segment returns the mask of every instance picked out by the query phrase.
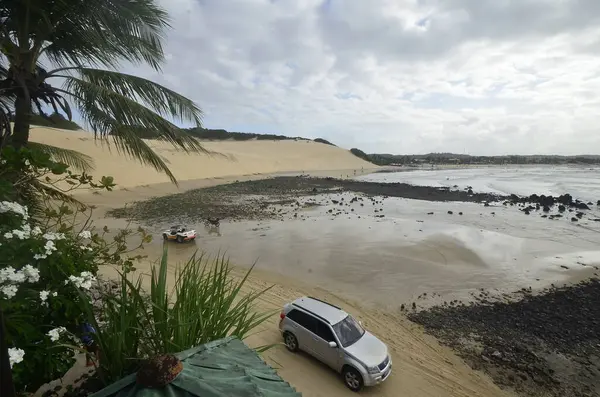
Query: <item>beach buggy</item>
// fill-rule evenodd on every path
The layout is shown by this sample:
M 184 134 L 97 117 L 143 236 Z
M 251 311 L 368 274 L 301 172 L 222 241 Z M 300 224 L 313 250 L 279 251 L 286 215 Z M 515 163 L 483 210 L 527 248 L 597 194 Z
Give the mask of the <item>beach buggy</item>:
M 186 230 L 186 227 L 181 225 L 174 225 L 167 230 L 163 232 L 163 241 L 175 241 L 179 243 L 187 242 L 195 240 L 197 234 L 195 230 Z

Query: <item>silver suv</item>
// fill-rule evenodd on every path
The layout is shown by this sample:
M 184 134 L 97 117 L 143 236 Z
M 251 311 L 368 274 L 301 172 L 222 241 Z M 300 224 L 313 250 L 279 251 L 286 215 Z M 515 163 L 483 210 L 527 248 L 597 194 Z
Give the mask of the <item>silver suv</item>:
M 387 346 L 376 337 L 364 329 L 361 324 L 350 315 L 338 307 L 312 297 L 303 297 L 285 305 L 281 313 L 279 327 L 287 347 L 290 351 L 295 352 L 301 349 L 329 366 L 341 374 L 347 387 L 354 391 L 359 391 L 365 386 L 372 386 L 383 382 L 391 374 L 392 360 L 388 353 Z

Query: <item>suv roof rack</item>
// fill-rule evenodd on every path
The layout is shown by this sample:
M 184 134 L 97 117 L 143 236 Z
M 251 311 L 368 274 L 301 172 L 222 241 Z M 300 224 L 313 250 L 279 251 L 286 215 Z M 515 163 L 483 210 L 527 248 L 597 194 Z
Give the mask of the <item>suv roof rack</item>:
M 330 321 L 308 309 L 295 303 L 292 303 L 292 306 L 294 306 L 314 316 L 327 323 L 327 324 L 331 324 Z
M 315 300 L 328 305 L 335 308 L 339 310 L 343 310 L 341 308 L 337 306 L 323 300 L 310 296 L 307 297 L 314 300 Z

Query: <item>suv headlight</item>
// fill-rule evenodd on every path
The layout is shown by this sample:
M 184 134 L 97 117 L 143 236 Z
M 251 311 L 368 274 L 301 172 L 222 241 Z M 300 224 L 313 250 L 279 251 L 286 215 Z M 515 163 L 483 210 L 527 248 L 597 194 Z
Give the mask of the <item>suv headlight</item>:
M 372 366 L 374 367 L 367 367 L 367 370 L 369 374 L 378 374 L 380 371 L 378 367 L 376 366 Z

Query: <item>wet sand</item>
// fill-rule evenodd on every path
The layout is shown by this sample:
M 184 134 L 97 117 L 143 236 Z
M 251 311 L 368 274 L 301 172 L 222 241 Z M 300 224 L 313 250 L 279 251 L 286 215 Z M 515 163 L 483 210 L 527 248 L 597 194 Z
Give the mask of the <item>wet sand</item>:
M 153 199 L 149 207 L 129 205 L 133 212 L 116 213 L 122 216 L 132 214 L 159 237 L 162 228 L 182 220 L 198 230 L 199 237 L 195 244 L 170 245 L 170 258 L 173 263 L 187 259 L 197 248 L 211 253 L 226 252 L 234 263 L 243 267 L 257 261 L 257 269 L 248 288 L 259 288 L 274 283 L 275 287 L 261 303 L 261 307 L 278 309 L 283 303 L 303 294 L 312 294 L 344 305 L 392 348 L 396 369 L 390 380 L 379 388 L 368 390 L 367 394 L 390 396 L 508 395 L 490 383 L 489 378 L 469 369 L 448 350 L 440 346 L 406 318 L 405 313 L 443 303 L 438 319 L 447 317 L 445 309 L 460 305 L 459 300 L 475 302 L 482 289 L 490 296 L 525 288 L 541 290 L 552 283 L 571 283 L 596 275 L 600 264 L 598 210 L 594 207 L 573 223 L 568 217 L 549 219 L 547 212 L 532 210 L 533 214 L 527 216 L 522 208 L 527 204 L 504 205 L 501 197 L 482 196 L 463 203 L 464 193 L 422 187 L 405 190 L 410 194 L 425 194 L 429 198 L 421 200 L 373 195 L 362 190 L 337 191 L 327 184 L 296 188 L 287 180 L 285 190 L 272 179 L 255 184 L 219 186 L 199 190 L 192 194 Z M 307 357 L 291 355 L 281 348 L 265 355 L 269 362 L 306 396 L 349 395 L 335 375 Z M 110 202 L 99 196 L 91 197 L 106 210 L 142 196 L 135 189 Z M 257 346 L 279 341 L 274 319 L 251 343 Z M 216 214 L 232 215 L 222 222 L 218 236 L 202 226 L 202 219 Z M 162 242 L 156 240 L 144 250 L 151 259 L 161 253 Z M 96 221 L 116 226 L 124 223 L 124 219 L 104 218 Z M 492 377 L 496 366 L 483 367 Z M 503 387 L 513 387 L 514 383 L 506 382 Z M 170 214 L 180 214 L 176 219 Z
M 490 204 L 402 199 L 394 197 L 368 196 L 351 192 L 329 192 L 321 181 L 302 190 L 290 181 L 269 180 L 256 184 L 224 185 L 157 199 L 131 207 L 129 212 L 116 214 L 136 216 L 157 235 L 172 223 L 182 222 L 198 230 L 199 236 L 194 248 L 187 246 L 174 246 L 175 250 L 187 251 L 200 248 L 211 253 L 226 252 L 236 264 L 249 266 L 256 260 L 259 268 L 328 288 L 332 291 L 371 304 L 397 310 L 403 305 L 424 307 L 447 300 L 466 299 L 481 288 L 501 293 L 528 287 L 539 289 L 557 282 L 576 281 L 594 274 L 600 265 L 600 253 L 597 249 L 600 238 L 600 224 L 594 221 L 598 211 L 592 210 L 576 224 L 566 219 L 553 220 L 526 215 L 514 207 L 503 205 L 501 201 Z M 229 217 L 221 223 L 219 236 L 204 228 L 202 221 L 207 216 Z M 447 198 L 432 187 L 433 193 L 424 196 Z M 157 242 L 150 250 L 159 250 L 161 243 Z M 451 199 L 455 197 L 455 192 L 447 192 Z M 490 198 L 469 196 L 477 200 Z

